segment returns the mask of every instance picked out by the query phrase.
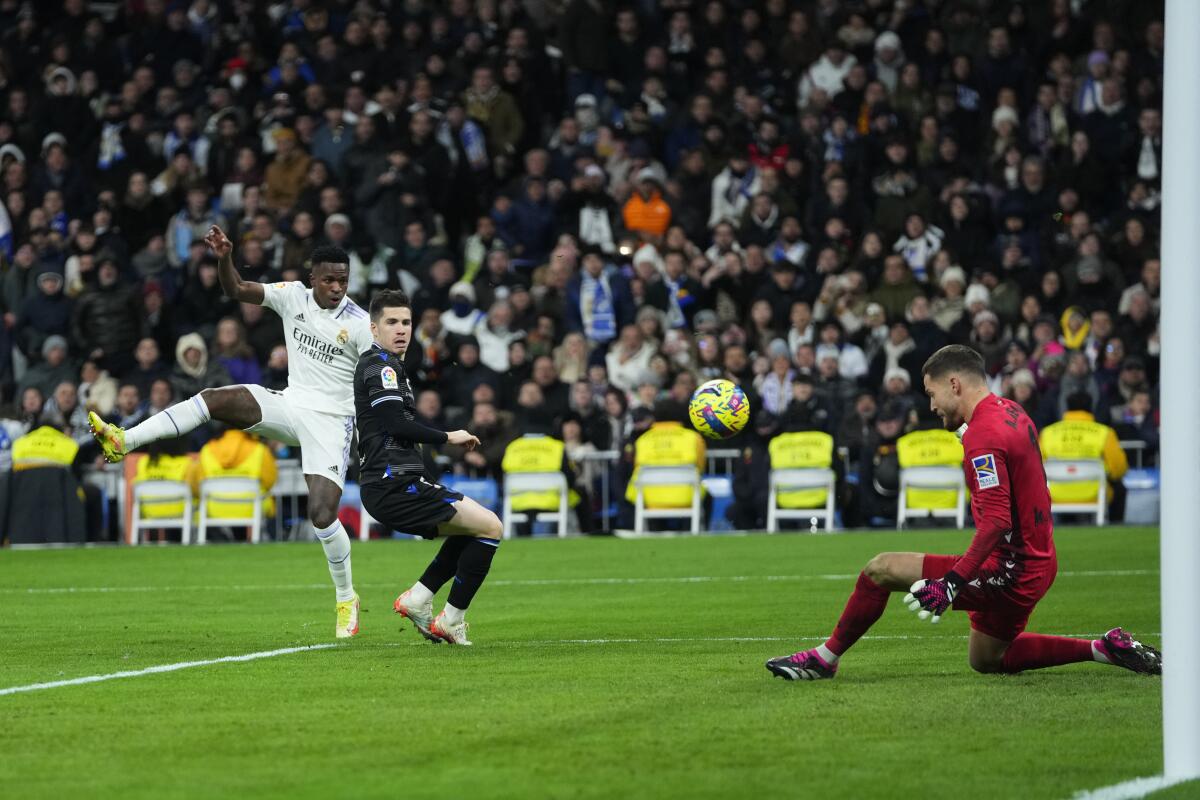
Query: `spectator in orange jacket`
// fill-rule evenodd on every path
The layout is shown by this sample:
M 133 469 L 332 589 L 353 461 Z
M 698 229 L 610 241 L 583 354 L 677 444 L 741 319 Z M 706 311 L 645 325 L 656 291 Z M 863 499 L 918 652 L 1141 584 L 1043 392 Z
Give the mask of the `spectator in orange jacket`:
M 670 207 L 663 197 L 659 176 L 652 167 L 646 167 L 637 173 L 635 190 L 623 206 L 623 218 L 627 229 L 646 239 L 661 239 L 670 225 L 672 213 Z

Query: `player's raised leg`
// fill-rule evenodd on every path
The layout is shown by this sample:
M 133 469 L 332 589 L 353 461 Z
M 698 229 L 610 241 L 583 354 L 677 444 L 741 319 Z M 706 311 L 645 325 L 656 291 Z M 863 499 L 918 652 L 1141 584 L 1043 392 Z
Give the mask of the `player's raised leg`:
M 309 490 L 308 515 L 325 553 L 331 578 L 335 586 L 336 604 L 335 637 L 340 638 L 349 638 L 359 633 L 359 620 L 360 602 L 352 582 L 351 548 L 349 535 L 337 517 L 342 490 L 337 483 L 318 475 L 306 474 L 305 479 Z
M 114 424 L 105 422 L 95 412 L 89 412 L 88 419 L 92 434 L 100 445 L 106 460 L 113 463 L 121 461 L 129 452 L 155 441 L 184 436 L 213 419 L 241 429 L 249 428 L 262 420 L 260 406 L 246 386 L 237 385 L 213 389 L 207 389 L 190 398 L 154 415 L 127 431 Z
M 840 657 L 861 638 L 882 615 L 891 592 L 907 591 L 912 584 L 921 578 L 924 553 L 881 553 L 871 559 L 857 579 L 856 585 L 830 638 L 815 648 L 772 659 L 766 663 L 767 669 L 774 675 L 790 680 L 815 680 L 835 677 Z
M 1158 650 L 1135 639 L 1119 627 L 1109 631 L 1101 638 L 1093 640 L 1022 632 L 1009 642 L 972 628 L 969 642 L 969 661 L 972 668 L 981 673 L 1012 673 L 1076 663 L 1097 662 L 1121 667 L 1141 674 L 1161 674 L 1162 656 Z

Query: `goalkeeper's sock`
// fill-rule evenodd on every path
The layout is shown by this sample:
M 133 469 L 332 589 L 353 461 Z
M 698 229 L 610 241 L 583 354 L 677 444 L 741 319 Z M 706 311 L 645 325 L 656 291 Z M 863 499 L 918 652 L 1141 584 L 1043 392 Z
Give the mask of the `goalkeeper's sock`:
M 1028 670 L 1096 660 L 1093 642 L 1089 640 L 1029 633 L 1022 633 L 1015 638 L 1006 651 L 1002 663 L 1004 673 L 1015 673 Z
M 890 592 L 876 583 L 864 572 L 859 575 L 854 591 L 850 597 L 833 633 L 824 646 L 836 656 L 842 655 L 862 637 L 866 632 L 882 615 L 886 607 Z
M 459 559 L 455 579 L 447 599 L 447 612 L 452 608 L 466 610 L 488 574 L 493 558 L 500 543 L 499 539 L 483 538 L 470 538 Z
M 824 644 L 818 646 L 815 649 L 818 656 L 830 666 L 835 666 L 838 662 L 840 657 Z
M 130 452 L 146 444 L 163 439 L 181 437 L 211 420 L 211 413 L 202 396 L 198 394 L 156 414 L 125 432 L 125 450 Z
M 316 534 L 325 552 L 331 577 L 334 582 L 337 602 L 352 600 L 355 596 L 352 579 L 350 539 L 341 522 L 336 520 L 326 528 L 316 530 Z
M 423 603 L 431 598 L 456 573 L 460 556 L 470 539 L 463 536 L 453 536 L 445 538 L 438 553 L 430 563 L 418 582 L 412 589 L 414 599 Z

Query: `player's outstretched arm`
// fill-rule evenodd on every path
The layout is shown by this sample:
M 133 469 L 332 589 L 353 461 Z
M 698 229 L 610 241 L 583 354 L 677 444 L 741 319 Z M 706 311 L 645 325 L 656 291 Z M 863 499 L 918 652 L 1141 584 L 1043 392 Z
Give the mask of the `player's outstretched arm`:
M 218 226 L 214 225 L 206 236 L 204 241 L 218 258 L 218 272 L 220 284 L 225 295 L 240 302 L 260 305 L 264 302 L 265 292 L 262 284 L 250 281 L 243 281 L 234 266 L 232 258 L 233 244 Z

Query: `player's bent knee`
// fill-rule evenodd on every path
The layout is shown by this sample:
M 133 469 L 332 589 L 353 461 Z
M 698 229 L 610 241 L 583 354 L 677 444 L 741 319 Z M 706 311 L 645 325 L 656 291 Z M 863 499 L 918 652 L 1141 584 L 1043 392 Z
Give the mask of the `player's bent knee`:
M 1002 658 L 1000 661 L 985 658 L 969 657 L 969 664 L 974 671 L 981 674 L 994 674 L 1001 673 L 1005 671 Z
M 335 522 L 337 518 L 337 508 L 332 506 L 316 505 L 310 505 L 309 514 L 309 519 L 313 526 L 319 530 L 327 528 Z
M 880 553 L 873 557 L 864 568 L 864 573 L 875 583 L 882 586 L 890 582 L 891 576 L 890 554 L 886 553 Z
M 503 526 L 498 516 L 489 510 L 485 510 L 485 524 L 476 534 L 476 538 L 489 538 L 498 539 L 502 538 L 503 530 Z

